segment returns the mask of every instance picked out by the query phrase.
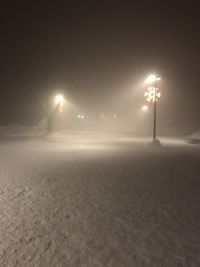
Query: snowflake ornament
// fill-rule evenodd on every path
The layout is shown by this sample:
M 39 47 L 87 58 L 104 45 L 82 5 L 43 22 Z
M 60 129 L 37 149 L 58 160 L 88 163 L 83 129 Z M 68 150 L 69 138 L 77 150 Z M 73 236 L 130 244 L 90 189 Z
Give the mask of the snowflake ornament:
M 158 101 L 158 98 L 160 98 L 161 94 L 159 91 L 159 89 L 154 87 L 149 87 L 144 94 L 145 97 L 148 102 L 153 102 Z

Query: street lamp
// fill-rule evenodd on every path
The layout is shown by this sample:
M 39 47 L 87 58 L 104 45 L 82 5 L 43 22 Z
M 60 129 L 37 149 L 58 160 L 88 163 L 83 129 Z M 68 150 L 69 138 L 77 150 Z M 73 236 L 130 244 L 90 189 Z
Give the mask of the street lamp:
M 158 77 L 154 74 L 152 74 L 148 76 L 145 82 L 146 82 L 146 84 L 152 83 L 161 79 L 161 77 Z
M 146 105 L 145 104 L 142 108 L 142 109 L 144 112 L 148 111 L 148 106 Z
M 154 82 L 154 86 L 149 86 L 144 94 L 145 97 L 148 102 L 153 102 L 154 104 L 154 112 L 153 129 L 153 140 L 156 140 L 156 122 L 157 102 L 161 95 L 158 88 L 158 81 L 162 78 L 157 76 L 153 74 L 151 76 L 150 74 L 146 80 L 146 84 L 153 84 Z
M 86 117 L 83 115 L 79 115 L 81 114 L 77 115 L 77 118 L 80 119 L 84 119 Z
M 55 103 L 57 107 L 59 104 L 59 112 L 62 112 L 63 110 L 64 97 L 61 95 L 57 95 L 55 98 Z

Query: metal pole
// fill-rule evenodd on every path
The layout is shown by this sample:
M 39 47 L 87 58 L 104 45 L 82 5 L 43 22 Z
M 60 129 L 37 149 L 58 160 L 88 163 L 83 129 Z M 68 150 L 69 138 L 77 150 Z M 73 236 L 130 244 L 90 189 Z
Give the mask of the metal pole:
M 155 97 L 154 104 L 154 116 L 153 131 L 153 139 L 156 139 L 156 117 L 157 113 L 156 115 L 157 107 L 157 98 L 156 93 L 157 83 L 155 80 L 155 90 L 154 88 L 155 92 L 154 90 Z

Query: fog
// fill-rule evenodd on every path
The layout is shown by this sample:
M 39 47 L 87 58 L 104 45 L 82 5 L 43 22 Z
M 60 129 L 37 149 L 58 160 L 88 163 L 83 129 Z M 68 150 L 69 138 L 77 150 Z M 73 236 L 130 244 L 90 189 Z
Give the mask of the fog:
M 107 98 L 98 98 L 94 95 L 92 96 L 88 94 L 85 99 L 80 100 L 69 93 L 71 89 L 61 90 L 56 93 L 52 92 L 41 97 L 40 102 L 43 112 L 38 119 L 36 126 L 39 126 L 48 130 L 48 118 L 51 118 L 52 122 L 52 131 L 74 130 L 81 131 L 99 131 L 130 132 L 146 136 L 151 136 L 153 131 L 154 106 L 152 102 L 148 102 L 145 97 L 144 94 L 148 86 L 141 80 L 137 80 L 128 83 L 121 91 L 117 90 L 115 94 L 111 94 L 107 95 Z M 171 99 L 166 87 L 168 85 L 164 80 L 159 83 L 159 90 L 161 94 L 157 104 L 157 133 L 162 136 L 165 135 L 179 135 L 181 136 L 190 134 L 199 129 L 197 124 L 184 123 L 181 123 L 181 119 L 172 115 L 172 104 L 170 104 Z M 63 95 L 62 111 L 55 103 L 55 99 L 58 94 Z
M 0 267 L 56 267 L 60 266 L 81 267 L 149 267 L 200 266 L 200 208 L 199 179 L 200 169 L 199 158 L 200 154 L 199 55 L 200 40 L 199 21 L 199 3 L 179 3 L 165 1 L 160 4 L 140 1 L 66 1 L 54 3 L 37 3 L 33 1 L 5 1 L 1 4 L 0 15 L 0 31 L 1 35 L 0 50 L 0 88 L 1 92 L 0 103 Z

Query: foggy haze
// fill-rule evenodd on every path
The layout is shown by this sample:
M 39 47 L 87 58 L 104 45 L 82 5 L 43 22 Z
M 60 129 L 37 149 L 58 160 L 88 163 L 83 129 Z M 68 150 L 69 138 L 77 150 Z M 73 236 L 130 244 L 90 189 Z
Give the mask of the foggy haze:
M 174 124 L 180 131 L 189 132 L 199 128 L 199 118 L 195 115 L 199 113 L 199 96 L 198 84 L 199 70 L 198 66 L 199 56 L 199 50 L 198 15 L 195 11 L 195 5 L 187 6 L 183 4 L 177 7 L 168 3 L 161 6 L 152 3 L 143 5 L 128 2 L 121 5 L 115 2 L 97 4 L 90 1 L 86 1 L 75 4 L 52 5 L 17 3 L 19 4 L 4 4 L 1 10 L 1 76 L 0 80 L 1 88 L 0 124 L 13 124 L 38 125 L 46 114 L 41 102 L 46 101 L 56 93 L 61 91 L 80 111 L 86 113 L 96 121 L 97 117 L 104 113 L 109 117 L 116 113 L 122 120 L 120 128 L 125 128 L 124 124 L 128 125 L 127 129 L 139 119 L 138 110 L 146 103 L 143 97 L 145 88 L 141 85 L 148 74 L 155 73 L 163 77 L 162 86 L 162 98 L 159 107 L 159 118 L 161 125 Z M 133 128 L 138 128 L 136 124 Z
M 41 3 L 26 1 L 4 1 L 0 8 L 0 189 L 0 267 L 56 267 L 60 266 L 83 267 L 151 267 L 200 266 L 200 206 L 199 181 L 200 129 L 199 51 L 200 41 L 198 3 L 155 2 L 139 3 L 132 1 L 91 1 L 84 0 L 49 3 Z

